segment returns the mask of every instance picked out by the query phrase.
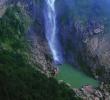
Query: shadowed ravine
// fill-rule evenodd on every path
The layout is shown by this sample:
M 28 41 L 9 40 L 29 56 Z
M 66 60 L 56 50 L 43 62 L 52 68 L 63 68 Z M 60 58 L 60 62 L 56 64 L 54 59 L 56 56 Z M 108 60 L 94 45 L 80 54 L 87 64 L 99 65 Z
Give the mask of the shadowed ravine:
M 45 34 L 48 41 L 48 43 L 50 47 L 51 52 L 52 52 L 53 57 L 55 64 L 56 62 L 59 63 L 63 63 L 63 59 L 61 47 L 60 42 L 58 40 L 57 34 L 60 32 L 57 32 L 57 24 L 56 15 L 55 4 L 55 0 L 45 0 L 45 7 L 44 11 L 45 21 Z M 80 87 L 86 84 L 90 84 L 94 86 L 97 86 L 98 82 L 91 78 L 90 78 L 82 73 L 83 72 L 80 72 L 76 70 L 70 66 L 66 65 L 62 65 L 64 66 L 60 66 L 60 68 L 58 69 L 60 69 L 59 73 L 57 77 L 58 80 L 62 80 L 72 85 L 72 87 Z

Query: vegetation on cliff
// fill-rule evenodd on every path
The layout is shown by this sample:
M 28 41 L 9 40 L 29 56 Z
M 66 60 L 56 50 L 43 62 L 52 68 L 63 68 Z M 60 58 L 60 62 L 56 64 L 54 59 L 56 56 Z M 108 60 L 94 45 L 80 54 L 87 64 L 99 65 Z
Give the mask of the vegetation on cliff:
M 28 44 L 26 43 L 25 34 L 23 34 L 27 31 L 29 24 L 28 18 L 29 18 L 22 9 L 16 6 L 12 7 L 9 7 L 4 15 L 0 20 L 0 100 L 78 100 L 80 99 L 76 99 L 74 93 L 69 87 L 62 83 L 63 84 L 59 84 L 56 80 L 52 78 L 48 78 L 44 75 L 37 71 L 29 63 L 29 57 Z M 36 67 L 38 66 L 37 64 Z

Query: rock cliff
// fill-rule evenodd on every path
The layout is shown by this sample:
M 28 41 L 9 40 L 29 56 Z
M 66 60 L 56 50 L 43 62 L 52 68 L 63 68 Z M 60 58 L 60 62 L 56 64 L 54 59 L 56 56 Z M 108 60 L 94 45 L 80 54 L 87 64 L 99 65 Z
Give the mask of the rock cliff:
M 89 74 L 100 80 L 105 81 L 109 81 L 109 77 L 110 73 L 109 74 L 110 68 L 110 45 L 109 47 L 110 39 L 110 32 L 109 28 L 110 22 L 110 12 L 108 9 L 110 3 L 109 0 L 105 2 L 104 0 L 98 1 L 100 0 L 96 0 L 90 1 L 92 0 L 88 0 L 81 2 L 80 1 L 80 0 L 75 1 L 71 0 L 69 2 L 66 0 L 58 0 L 60 1 L 56 1 L 57 22 L 58 30 L 58 39 L 60 42 L 62 46 L 61 48 L 63 49 L 62 53 L 65 61 L 65 63 L 69 63 L 75 65 L 78 69 L 82 70 L 88 74 Z M 32 23 L 27 33 L 26 34 L 27 38 L 31 45 L 30 47 L 31 49 L 32 55 L 33 53 L 32 59 L 34 63 L 36 62 L 42 65 L 44 67 L 40 68 L 45 71 L 49 69 L 53 68 L 52 61 L 52 56 L 49 49 L 47 41 L 45 37 L 44 18 L 43 12 L 44 2 L 43 0 L 11 0 L 7 2 L 9 3 L 7 4 L 13 4 L 21 6 L 25 8 L 26 12 L 30 15 Z M 1 0 L 1 4 L 4 4 L 4 1 Z M 3 14 L 2 12 L 1 15 Z

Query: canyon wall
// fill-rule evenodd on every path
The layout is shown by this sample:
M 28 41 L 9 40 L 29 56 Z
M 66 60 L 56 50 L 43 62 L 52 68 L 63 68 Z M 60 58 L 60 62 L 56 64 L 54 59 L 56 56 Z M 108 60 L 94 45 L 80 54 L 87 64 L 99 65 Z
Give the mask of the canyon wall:
M 110 14 L 109 7 L 110 3 L 109 0 L 83 0 L 85 1 L 77 0 L 56 0 L 55 5 L 56 13 L 56 17 L 57 33 L 58 37 L 57 38 L 61 45 L 63 58 L 65 63 L 69 63 L 74 65 L 78 69 L 82 70 L 88 74 L 93 76 L 101 80 L 105 81 L 109 81 L 110 69 L 110 45 L 109 47 L 110 41 L 110 28 L 109 30 L 110 24 Z M 50 51 L 48 43 L 45 36 L 44 15 L 44 9 L 45 2 L 42 0 L 14 0 L 10 0 L 10 4 L 15 3 L 13 4 L 21 5 L 25 8 L 27 12 L 30 16 L 32 21 L 32 25 L 30 27 L 28 32 L 27 33 L 27 37 L 28 39 L 31 43 L 31 49 L 33 53 L 33 59 L 34 63 L 39 61 L 41 65 L 42 65 L 44 70 L 48 70 L 47 66 L 51 66 L 49 68 L 53 66 L 52 63 L 52 54 Z

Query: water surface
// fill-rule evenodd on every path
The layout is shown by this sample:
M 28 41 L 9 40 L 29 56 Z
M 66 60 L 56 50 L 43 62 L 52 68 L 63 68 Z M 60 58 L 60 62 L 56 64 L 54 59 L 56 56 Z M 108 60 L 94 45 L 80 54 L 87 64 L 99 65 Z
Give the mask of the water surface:
M 96 79 L 91 78 L 83 73 L 77 70 L 71 66 L 66 64 L 65 64 L 61 66 L 59 66 L 59 72 L 57 76 L 55 77 L 59 80 L 62 80 L 67 83 L 72 84 L 70 85 L 74 88 L 79 88 L 83 86 L 88 84 L 93 86 L 96 87 L 98 86 L 98 81 L 94 80 Z

